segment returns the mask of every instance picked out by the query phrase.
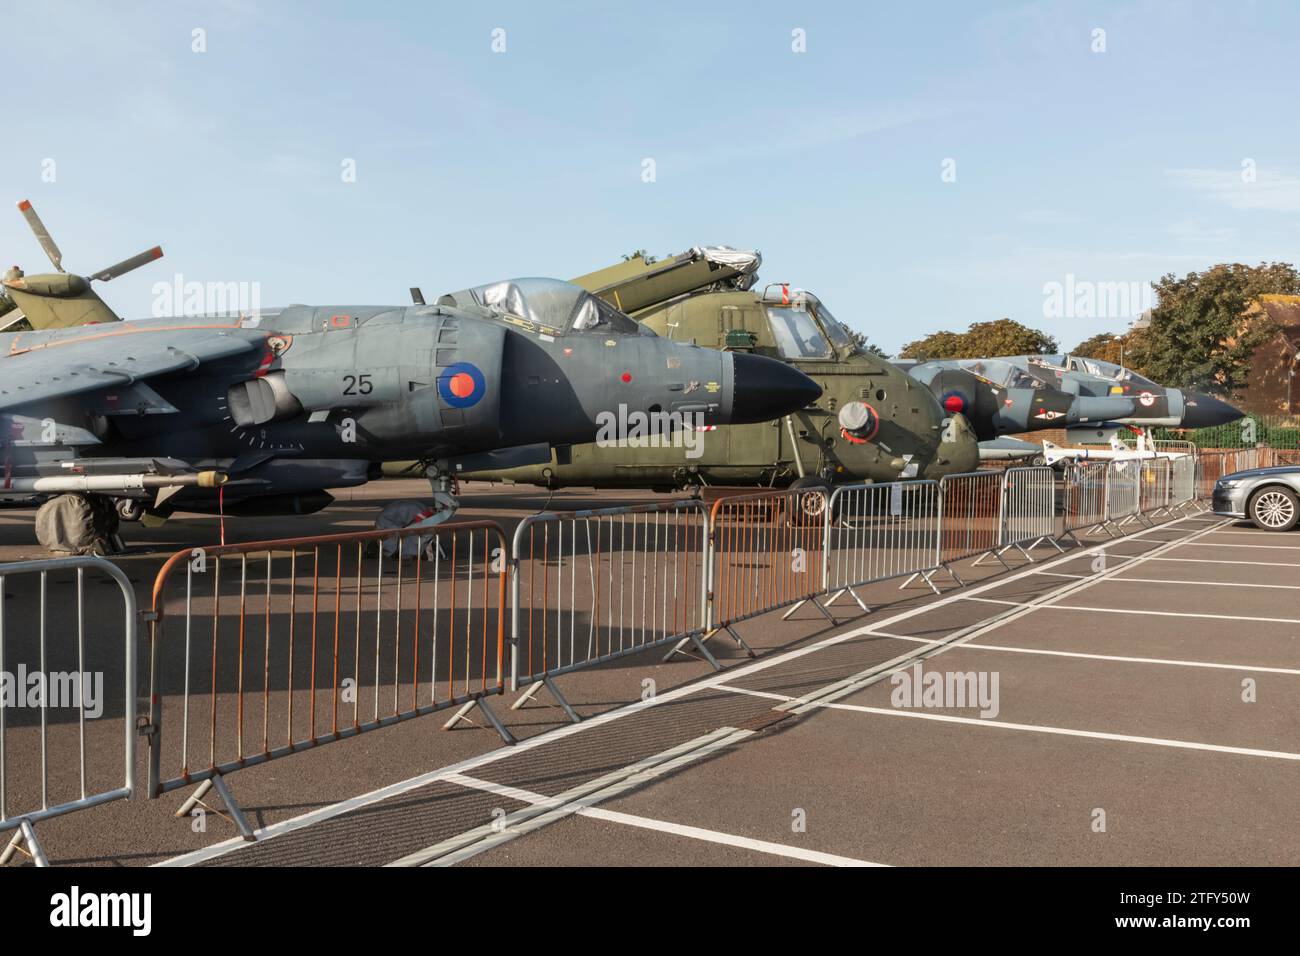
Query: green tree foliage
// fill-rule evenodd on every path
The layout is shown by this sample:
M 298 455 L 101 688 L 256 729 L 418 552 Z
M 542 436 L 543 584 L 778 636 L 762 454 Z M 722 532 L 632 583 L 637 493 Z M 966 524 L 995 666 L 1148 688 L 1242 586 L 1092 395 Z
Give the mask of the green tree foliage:
M 1039 330 L 1030 328 L 1008 318 L 973 324 L 963 333 L 941 331 L 904 345 L 899 357 L 915 359 L 971 358 L 1040 353 L 1055 353 L 1058 348 L 1056 340 Z
M 1278 262 L 1252 267 L 1237 263 L 1216 265 L 1201 273 L 1192 272 L 1179 279 L 1171 272 L 1154 284 L 1159 300 L 1152 312 L 1151 323 L 1126 350 L 1126 360 L 1134 368 L 1164 385 L 1230 394 L 1245 386 L 1252 351 L 1275 332 L 1273 325 L 1261 320 L 1244 327 L 1242 317 L 1255 297 L 1266 294 L 1300 294 L 1300 275 L 1293 265 Z
M 887 358 L 888 354 L 882 349 L 874 344 L 869 342 L 866 335 L 852 328 L 846 328 L 847 332 L 854 343 L 861 351 L 875 355 L 882 358 Z

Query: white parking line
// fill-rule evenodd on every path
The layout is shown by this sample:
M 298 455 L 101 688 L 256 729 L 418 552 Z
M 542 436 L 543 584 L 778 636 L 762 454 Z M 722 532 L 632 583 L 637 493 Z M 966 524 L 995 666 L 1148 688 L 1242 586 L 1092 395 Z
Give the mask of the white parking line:
M 1079 611 L 1091 613 L 1105 613 L 1171 617 L 1276 623 L 1300 624 L 1300 619 L 1263 617 L 1228 614 L 1215 614 L 1115 608 L 1063 605 L 1046 603 L 1034 604 L 988 598 L 972 597 L 968 600 L 999 605 L 1040 610 L 1056 610 Z
M 446 779 L 450 775 L 471 770 L 509 758 L 684 697 L 720 687 L 724 682 L 753 674 L 871 633 L 874 627 L 889 625 L 1015 582 L 1030 575 L 1113 547 L 1117 542 L 1143 540 L 1149 531 L 1166 530 L 1186 522 L 1196 536 L 1216 530 L 1223 522 L 1204 522 L 1195 514 L 1139 531 L 1123 539 L 1113 539 L 1072 551 L 1038 565 L 995 578 L 874 622 L 828 637 L 805 646 L 735 666 L 723 672 L 595 716 L 576 724 L 569 724 L 538 735 L 378 789 L 267 826 L 254 832 L 258 842 L 265 842 Z M 238 836 L 159 862 L 154 866 L 191 866 L 250 846 Z M 1138 556 L 1108 554 L 1108 560 L 1145 560 Z
M 433 846 L 407 855 L 387 865 L 395 867 L 451 866 L 465 861 L 529 833 L 534 832 L 597 803 L 620 796 L 659 777 L 710 755 L 752 735 L 755 731 L 724 727 L 572 788 L 554 797 L 538 796 L 538 801 L 496 820 L 443 840 Z
M 1018 646 L 985 644 L 972 641 L 963 646 L 965 650 L 981 650 L 1104 661 L 1244 671 L 1300 676 L 1300 669 L 1188 660 L 1124 656 L 1023 647 Z M 938 644 L 937 640 L 877 632 L 881 636 L 921 644 Z
M 1169 557 L 1161 557 L 1152 560 L 1157 560 L 1169 562 L 1232 565 L 1266 566 L 1271 567 L 1300 567 L 1300 563 L 1290 562 L 1275 562 L 1205 559 Z
M 883 867 L 888 865 L 879 863 L 746 837 L 704 828 L 670 822 L 598 807 L 582 807 L 576 810 L 577 816 L 619 824 L 786 858 L 838 867 Z M 542 805 L 549 799 L 539 794 L 461 775 L 448 780 L 466 787 L 478 789 L 521 802 Z
M 964 717 L 911 710 L 872 707 L 834 702 L 814 702 L 815 706 L 880 715 L 904 717 L 1009 730 L 1086 738 L 1156 746 L 1294 761 L 1300 761 L 1300 753 L 1296 753 L 1160 738 L 1002 721 L 972 717 Z
M 1243 548 L 1277 550 L 1295 550 L 1300 552 L 1300 546 L 1251 544 L 1241 544 L 1217 542 L 1189 542 L 1184 546 L 1193 547 L 1198 546 L 1203 547 L 1226 548 Z
M 1157 746 L 1295 761 L 1300 761 L 1300 753 L 1239 747 L 1190 741 L 1013 722 L 974 717 L 965 717 L 904 708 L 884 708 L 838 702 L 829 700 L 812 700 L 803 705 L 808 708 L 832 709 L 887 716 L 906 717 L 975 726 Z M 800 699 L 770 692 L 763 692 L 727 686 L 722 688 L 737 693 L 783 701 L 789 703 Z M 981 645 L 966 645 L 977 648 Z
M 1209 586 L 1295 590 L 1300 590 L 1300 585 L 1268 584 L 1249 582 L 1193 581 L 1182 580 L 1120 577 L 1118 576 L 1110 580 L 1114 582 L 1127 582 L 1186 586 L 1191 583 L 1198 587 Z

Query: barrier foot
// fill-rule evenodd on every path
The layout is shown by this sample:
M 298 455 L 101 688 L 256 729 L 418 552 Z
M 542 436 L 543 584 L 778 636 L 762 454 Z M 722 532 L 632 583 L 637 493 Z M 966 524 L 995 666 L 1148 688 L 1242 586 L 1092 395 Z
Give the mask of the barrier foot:
M 812 606 L 820 612 L 832 626 L 838 626 L 840 622 L 824 607 L 815 600 L 811 601 Z M 756 656 L 750 650 L 750 657 Z
M 781 620 L 787 620 L 801 607 L 807 602 L 807 599 L 801 599 L 789 608 L 786 613 L 782 615 Z M 730 627 L 726 628 L 730 631 Z
M 543 688 L 547 690 L 572 722 L 576 724 L 581 722 L 581 717 L 576 713 L 551 679 L 547 676 L 529 686 L 511 706 L 510 710 L 519 710 L 530 700 L 534 699 Z
M 661 660 L 666 663 L 670 661 L 676 655 L 690 656 L 683 650 L 689 645 L 693 644 L 703 659 L 716 671 L 722 672 L 723 668 L 708 650 L 704 644 L 723 628 L 719 628 L 710 631 L 702 637 L 693 634 L 678 641 Z M 755 656 L 753 651 L 736 633 L 729 625 L 724 627 L 738 643 L 747 650 L 751 657 Z
M 823 604 L 824 608 L 829 609 L 837 598 L 846 593 L 850 595 L 858 605 L 864 613 L 871 614 L 871 608 L 865 604 L 857 593 L 851 588 L 843 588 L 835 593 L 831 598 Z
M 35 866 L 43 868 L 49 867 L 49 862 L 37 839 L 34 829 L 30 821 L 23 819 L 20 823 L 12 838 L 0 856 L 0 865 L 7 864 L 16 854 L 20 853 L 32 860 Z
M 920 576 L 936 595 L 941 595 L 942 591 L 935 585 L 931 577 L 931 572 L 927 571 L 925 572 L 920 572 Z
M 506 744 L 511 745 L 518 743 L 516 739 L 499 719 L 484 698 L 477 698 L 467 702 L 458 709 L 444 725 L 443 729 L 449 731 L 461 721 L 477 726 L 469 719 L 468 713 L 476 707 L 480 709 L 490 725 L 496 730 Z
M 173 815 L 177 818 L 184 818 L 190 815 L 197 805 L 234 825 L 246 842 L 256 842 L 256 837 L 253 829 L 248 822 L 222 775 L 217 774 L 200 783 L 196 789 L 181 805 Z M 205 802 L 203 798 L 214 788 L 226 809 L 222 810 Z
M 751 659 L 757 656 L 752 648 L 738 633 L 730 624 L 723 627 L 732 638 L 747 654 Z M 815 600 L 811 603 L 820 610 L 822 610 Z

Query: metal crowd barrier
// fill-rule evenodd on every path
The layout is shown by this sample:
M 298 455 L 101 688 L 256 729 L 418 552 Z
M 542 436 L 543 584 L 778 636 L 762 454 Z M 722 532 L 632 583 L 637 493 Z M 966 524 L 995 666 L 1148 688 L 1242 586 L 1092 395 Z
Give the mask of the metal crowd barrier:
M 1110 470 L 1108 461 L 1077 461 L 1067 464 L 1064 475 L 1063 536 L 1077 539 L 1076 533 L 1090 534 L 1104 531 L 1110 533 L 1107 511 L 1107 480 Z
M 1140 459 L 1109 461 L 1106 476 L 1106 522 L 1119 528 L 1140 519 L 1140 483 L 1142 470 Z
M 427 527 L 340 534 L 221 546 L 177 552 L 163 566 L 154 582 L 150 642 L 149 797 L 200 783 L 176 814 L 184 817 L 196 806 L 222 813 L 201 800 L 214 786 L 225 805 L 228 817 L 248 840 L 253 834 L 222 778 L 232 772 L 431 712 L 459 706 L 448 728 L 476 707 L 508 743 L 513 740 L 485 700 L 504 691 L 504 635 L 508 554 L 504 533 L 496 522 L 479 521 Z M 162 778 L 164 758 L 178 766 L 175 776 Z
M 1196 500 L 1196 488 L 1197 458 L 1191 454 L 1182 456 L 1171 461 L 1170 492 L 1170 502 L 1171 508 L 1184 508 Z
M 785 618 L 807 602 L 833 623 L 837 622 L 815 599 L 823 590 L 823 551 L 832 508 L 828 489 L 808 488 L 719 498 L 713 505 L 709 519 L 709 636 L 722 629 L 752 655 L 752 651 L 735 630 L 735 624 L 772 611 L 789 608 Z
M 716 664 L 700 639 L 707 627 L 707 560 L 708 516 L 701 501 L 689 500 L 567 513 L 546 512 L 526 517 L 515 530 L 512 552 L 511 690 L 528 685 L 524 694 L 512 706 L 517 709 L 545 687 L 575 723 L 579 719 L 550 678 L 666 643 L 694 643 L 705 658 Z
M 1004 474 L 1000 553 L 1015 548 L 1029 560 L 1033 561 L 1030 551 L 1039 544 L 1045 542 L 1051 543 L 1059 552 L 1063 550 L 1057 542 L 1056 511 L 1056 478 L 1054 469 L 1047 466 L 1009 467 Z
M 841 596 L 848 593 L 864 611 L 870 611 L 854 588 L 902 576 L 921 577 L 938 593 L 930 576 L 941 567 L 939 550 L 941 500 L 940 483 L 929 480 L 872 485 L 858 484 L 835 487 L 828 504 L 830 519 L 826 524 L 823 551 L 822 590 L 831 595 L 823 607 L 829 607 Z
M 939 564 L 959 583 L 963 583 L 951 566 L 956 561 L 990 554 L 1006 566 L 999 553 L 1002 535 L 1004 498 L 1003 494 L 1004 468 L 943 476 L 940 481 Z
M 9 682 L 14 698 L 0 701 L 0 833 L 15 831 L 0 856 L 0 865 L 21 853 L 39 866 L 49 865 L 33 827 L 39 821 L 134 796 L 137 607 L 135 595 L 127 576 L 111 562 L 93 555 L 0 564 L 0 672 Z M 90 763 L 94 749 L 87 746 L 87 720 L 102 719 L 106 699 L 92 701 L 95 677 L 87 662 L 87 631 L 95 644 L 108 637 L 112 619 L 85 588 L 87 570 L 116 584 L 122 603 L 122 658 L 111 661 L 122 668 L 123 761 L 119 773 Z M 36 607 L 30 609 L 31 617 L 15 628 L 13 620 L 25 602 L 9 609 L 4 598 L 7 582 L 22 576 L 39 576 Z M 71 583 L 75 586 L 75 602 L 58 593 L 51 602 L 51 586 L 61 589 Z M 24 744 L 17 754 L 21 775 L 14 772 L 11 738 Z M 57 721 L 60 710 L 76 710 L 75 725 Z M 51 791 L 71 792 L 77 795 L 59 798 Z M 105 694 L 103 670 L 97 686 Z M 38 668 L 34 674 L 27 672 L 29 662 Z M 73 571 L 72 583 L 61 576 Z M 65 638 L 76 635 L 72 647 Z M 87 715 L 92 706 L 102 712 Z
M 1168 512 L 1172 502 L 1172 481 L 1171 460 L 1167 458 L 1141 459 L 1138 513 L 1144 517 L 1154 517 Z

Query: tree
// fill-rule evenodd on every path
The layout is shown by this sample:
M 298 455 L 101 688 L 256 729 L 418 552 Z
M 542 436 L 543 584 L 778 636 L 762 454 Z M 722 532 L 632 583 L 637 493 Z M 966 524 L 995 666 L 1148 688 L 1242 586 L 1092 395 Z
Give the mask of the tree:
M 1216 265 L 1201 273 L 1191 272 L 1181 278 L 1168 273 L 1155 284 L 1158 300 L 1152 312 L 1150 326 L 1133 345 L 1132 364 L 1150 377 L 1170 387 L 1192 388 L 1229 395 L 1245 386 L 1252 354 L 1257 346 L 1275 333 L 1275 327 L 1267 321 L 1243 322 L 1243 317 L 1254 298 L 1266 294 L 1300 294 L 1300 273 L 1290 264 L 1277 262 L 1252 267 L 1237 263 Z
M 876 345 L 869 342 L 866 335 L 854 329 L 846 327 L 846 331 L 859 350 L 883 358 L 887 358 L 889 354 Z
M 1092 358 L 1117 364 L 1123 364 L 1123 360 L 1128 358 L 1124 355 L 1127 345 L 1124 336 L 1120 336 L 1110 333 L 1099 333 L 1083 341 L 1069 353 L 1074 356 Z
M 1023 354 L 1055 353 L 1058 347 L 1056 340 L 1040 330 L 1029 328 L 1006 317 L 999 320 L 972 324 L 965 333 L 941 331 L 905 345 L 899 357 L 925 360 L 947 358 L 973 358 Z

